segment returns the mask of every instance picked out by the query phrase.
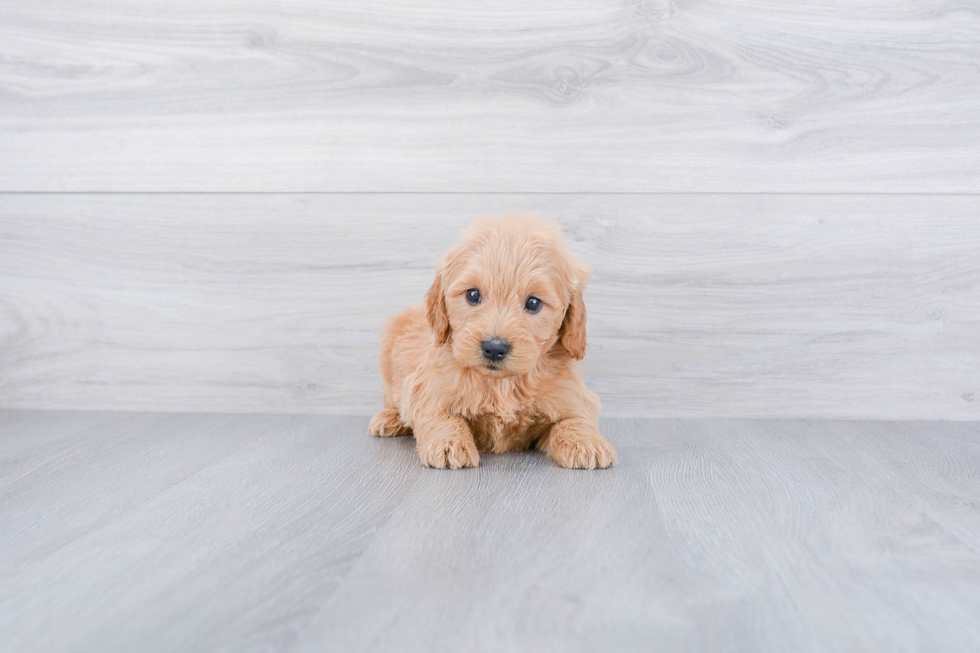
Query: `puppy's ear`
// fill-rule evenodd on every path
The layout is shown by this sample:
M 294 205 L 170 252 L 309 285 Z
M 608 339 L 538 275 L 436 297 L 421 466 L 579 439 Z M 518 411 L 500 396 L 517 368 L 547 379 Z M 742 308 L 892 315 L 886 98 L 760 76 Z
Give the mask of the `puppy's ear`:
M 588 277 L 588 268 L 582 266 L 578 272 L 578 278 L 573 284 L 570 300 L 566 310 L 563 322 L 559 330 L 559 339 L 562 345 L 573 359 L 580 360 L 584 358 L 587 344 L 586 331 L 586 310 L 583 298 L 583 290 Z
M 450 333 L 450 325 L 446 309 L 442 279 L 443 275 L 441 269 L 437 274 L 434 281 L 426 295 L 426 316 L 431 329 L 435 335 L 435 341 L 437 346 L 443 345 L 448 341 Z

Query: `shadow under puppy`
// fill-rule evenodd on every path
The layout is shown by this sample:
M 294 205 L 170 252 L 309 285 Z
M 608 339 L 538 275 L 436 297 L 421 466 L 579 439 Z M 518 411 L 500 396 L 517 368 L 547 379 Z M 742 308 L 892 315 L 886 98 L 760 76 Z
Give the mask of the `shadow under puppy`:
M 383 332 L 380 360 L 385 408 L 372 418 L 369 431 L 376 436 L 415 435 L 418 456 L 427 467 L 455 468 L 479 465 L 479 451 L 498 453 L 537 447 L 564 468 L 606 468 L 617 460 L 613 449 L 600 435 L 598 425 L 599 398 L 584 385 L 580 364 L 586 349 L 586 312 L 582 294 L 590 269 L 568 251 L 558 228 L 532 215 L 509 214 L 495 219 L 479 219 L 439 261 L 436 277 L 423 302 L 394 316 Z

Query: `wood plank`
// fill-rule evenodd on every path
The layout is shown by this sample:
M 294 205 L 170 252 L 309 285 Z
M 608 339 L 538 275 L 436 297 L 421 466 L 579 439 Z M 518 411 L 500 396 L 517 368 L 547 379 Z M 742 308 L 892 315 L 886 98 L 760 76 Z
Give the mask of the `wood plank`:
M 488 457 L 490 467 L 467 474 L 437 474 L 417 485 L 310 623 L 302 650 L 390 650 L 410 641 L 413 650 L 628 651 L 975 650 L 980 641 L 980 516 L 966 504 L 980 491 L 980 453 L 977 424 L 698 421 L 605 422 L 607 437 L 620 449 L 622 462 L 610 473 L 567 474 L 539 456 Z
M 112 428 L 112 423 L 124 418 L 125 413 L 115 413 L 103 411 L 46 411 L 0 410 L 0 440 L 2 447 L 0 458 L 0 492 L 16 478 L 29 475 L 45 462 L 37 453 L 41 451 L 54 451 L 66 441 L 71 441 L 94 429 Z
M 371 413 L 380 406 L 380 382 L 376 366 L 377 335 L 385 317 L 421 299 L 432 280 L 435 261 L 474 217 L 510 209 L 539 210 L 563 225 L 571 247 L 595 268 L 588 292 L 590 348 L 585 364 L 590 384 L 604 400 L 606 415 L 977 419 L 980 414 L 980 265 L 980 196 L 564 195 L 338 195 L 0 195 L 0 406 L 11 408 L 90 408 L 194 411 Z
M 328 595 L 423 469 L 411 463 L 412 450 L 379 450 L 380 441 L 368 437 L 364 419 L 254 415 L 172 415 L 135 413 L 102 429 L 91 429 L 56 447 L 39 449 L 34 456 L 42 461 L 30 475 L 17 476 L 0 491 L 0 633 L 10 650 L 123 650 L 135 644 L 140 650 L 220 650 L 233 640 L 239 644 L 227 650 L 260 650 L 259 640 L 283 651 L 320 597 Z M 4 454 L 4 439 L 0 439 L 0 459 Z
M 0 191 L 255 191 L 980 192 L 980 16 L 975 3 L 950 0 L 779 2 L 568 0 L 439 3 L 263 2 L 128 1 L 8 0 L 0 10 L 0 90 Z
M 0 632 L 8 649 L 22 651 L 469 650 L 649 650 L 653 641 L 658 651 L 975 651 L 980 640 L 980 517 L 974 506 L 980 489 L 980 423 L 605 419 L 601 428 L 620 453 L 620 464 L 600 472 L 561 470 L 537 452 L 483 456 L 480 468 L 455 472 L 423 469 L 415 459 L 411 438 L 375 439 L 366 435 L 366 417 L 175 414 L 111 414 L 100 426 L 77 433 L 69 449 L 55 437 L 29 455 L 44 465 L 0 490 Z M 8 439 L 33 428 L 34 413 L 0 436 L 0 460 L 6 460 Z

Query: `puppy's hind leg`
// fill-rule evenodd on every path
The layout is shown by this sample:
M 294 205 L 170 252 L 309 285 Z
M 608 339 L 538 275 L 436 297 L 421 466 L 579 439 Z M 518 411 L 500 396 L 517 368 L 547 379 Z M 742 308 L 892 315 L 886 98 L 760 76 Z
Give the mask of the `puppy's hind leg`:
M 372 435 L 379 437 L 386 437 L 410 435 L 413 431 L 402 420 L 397 409 L 393 408 L 385 408 L 376 414 L 372 419 L 369 426 L 369 430 Z

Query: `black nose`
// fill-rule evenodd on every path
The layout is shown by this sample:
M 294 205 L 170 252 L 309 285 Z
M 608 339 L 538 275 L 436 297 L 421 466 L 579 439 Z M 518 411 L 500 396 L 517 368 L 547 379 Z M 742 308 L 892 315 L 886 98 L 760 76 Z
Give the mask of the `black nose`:
M 497 362 L 501 361 L 506 357 L 510 350 L 510 344 L 500 338 L 492 338 L 482 342 L 482 351 L 484 358 L 492 362 Z

